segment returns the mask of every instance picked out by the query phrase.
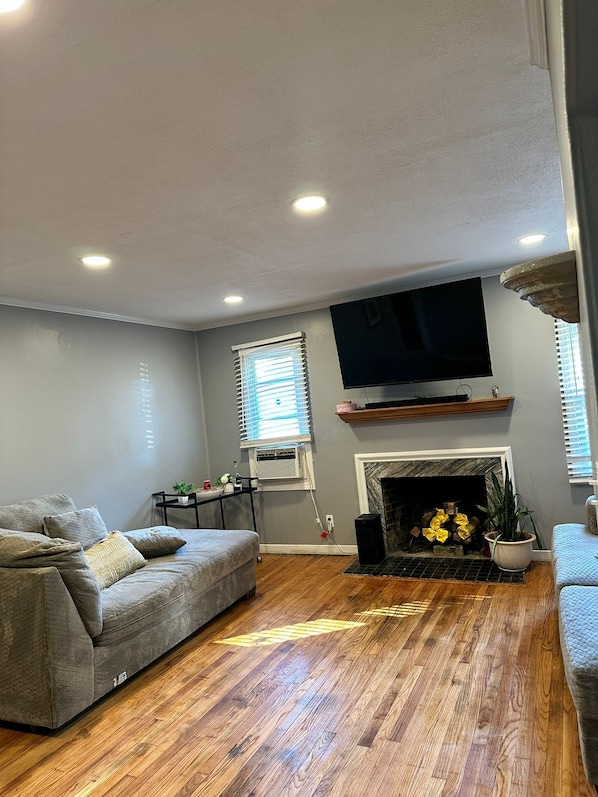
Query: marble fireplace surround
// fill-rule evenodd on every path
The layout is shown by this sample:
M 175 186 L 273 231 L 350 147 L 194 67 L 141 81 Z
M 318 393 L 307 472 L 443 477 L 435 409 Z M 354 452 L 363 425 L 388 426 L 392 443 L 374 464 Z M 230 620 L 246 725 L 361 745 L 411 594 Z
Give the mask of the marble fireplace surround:
M 507 464 L 513 482 L 513 468 L 511 447 L 497 447 L 409 451 L 360 454 L 354 455 L 355 463 L 360 514 L 377 513 L 381 515 L 385 546 L 387 554 L 395 553 L 398 549 L 398 538 L 392 528 L 387 529 L 384 512 L 383 493 L 381 479 L 412 477 L 473 476 L 484 476 L 488 485 L 493 471 L 502 479 Z

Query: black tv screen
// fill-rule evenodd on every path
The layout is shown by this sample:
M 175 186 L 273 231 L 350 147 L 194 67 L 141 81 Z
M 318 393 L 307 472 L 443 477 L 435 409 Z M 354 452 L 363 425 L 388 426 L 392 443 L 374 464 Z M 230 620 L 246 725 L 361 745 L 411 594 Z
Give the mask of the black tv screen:
M 330 310 L 344 387 L 352 388 L 492 376 L 483 297 L 480 277 L 330 306 Z

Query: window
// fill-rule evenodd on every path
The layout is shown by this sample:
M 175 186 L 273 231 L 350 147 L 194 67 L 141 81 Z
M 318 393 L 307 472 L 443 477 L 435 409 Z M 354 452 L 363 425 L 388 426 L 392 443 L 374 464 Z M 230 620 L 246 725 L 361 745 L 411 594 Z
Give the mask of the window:
M 311 415 L 309 398 L 305 338 L 304 333 L 298 332 L 291 335 L 234 346 L 238 414 L 241 449 L 259 445 L 311 441 Z
M 584 482 L 592 477 L 592 467 L 585 394 L 585 389 L 577 325 L 557 319 L 555 324 L 560 388 L 568 471 L 571 482 Z

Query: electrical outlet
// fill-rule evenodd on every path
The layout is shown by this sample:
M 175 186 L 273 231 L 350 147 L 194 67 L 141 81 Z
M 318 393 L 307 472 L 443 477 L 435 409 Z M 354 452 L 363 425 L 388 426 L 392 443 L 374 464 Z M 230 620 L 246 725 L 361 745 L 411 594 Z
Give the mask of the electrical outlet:
M 122 684 L 126 679 L 127 681 L 127 672 L 125 671 L 113 678 L 113 686 L 115 687 Z
M 328 532 L 332 532 L 334 528 L 334 519 L 332 514 L 328 514 L 327 516 L 326 514 L 326 529 Z

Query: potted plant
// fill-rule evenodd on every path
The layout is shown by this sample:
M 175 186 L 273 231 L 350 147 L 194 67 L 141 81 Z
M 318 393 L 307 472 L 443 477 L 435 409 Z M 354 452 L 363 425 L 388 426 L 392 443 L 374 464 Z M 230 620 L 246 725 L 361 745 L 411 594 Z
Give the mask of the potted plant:
M 174 484 L 172 488 L 178 496 L 178 502 L 181 504 L 187 504 L 189 500 L 189 493 L 193 492 L 194 488 L 193 484 L 187 483 L 183 480 Z
M 491 473 L 491 486 L 487 495 L 487 506 L 478 506 L 487 516 L 486 524 L 489 530 L 484 535 L 490 546 L 491 557 L 500 569 L 507 572 L 520 572 L 526 570 L 531 561 L 533 543 L 537 538 L 539 547 L 544 547 L 532 516 L 533 511 L 519 502 L 519 496 L 514 490 L 507 465 L 505 465 L 504 483 L 501 483 L 495 472 Z M 524 530 L 524 525 L 529 519 L 534 533 Z

